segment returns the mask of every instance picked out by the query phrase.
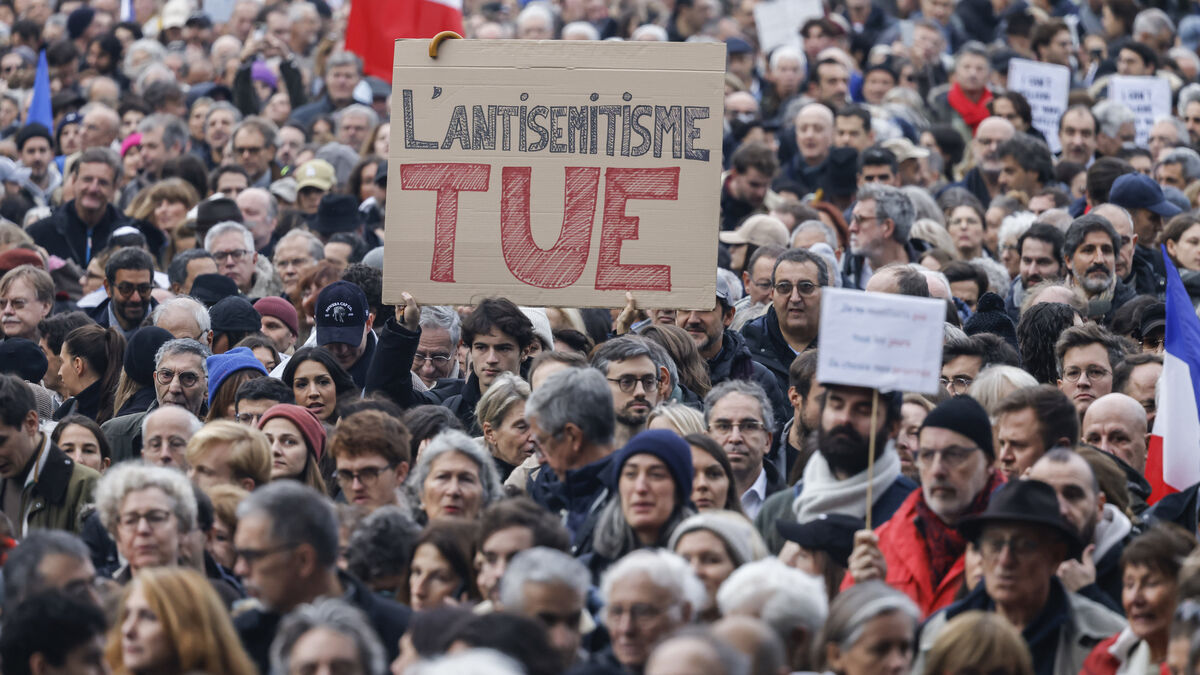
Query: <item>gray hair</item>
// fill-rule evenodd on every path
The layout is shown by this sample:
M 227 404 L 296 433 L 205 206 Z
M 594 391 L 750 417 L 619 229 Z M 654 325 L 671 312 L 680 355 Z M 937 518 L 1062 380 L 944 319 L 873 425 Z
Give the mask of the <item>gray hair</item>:
M 203 373 L 207 378 L 208 372 L 206 360 L 213 353 L 205 346 L 196 340 L 189 338 L 176 338 L 163 343 L 156 352 L 154 361 L 156 370 L 164 358 L 177 354 L 191 354 L 197 356 L 200 360 Z
M 1005 217 L 1001 222 L 1000 228 L 998 229 L 997 240 L 1002 248 L 1006 242 L 1011 241 L 1014 246 L 1022 234 L 1023 234 L 1036 222 L 1037 218 L 1032 212 L 1026 211 L 1019 211 Z
M 867 623 L 879 616 L 898 612 L 912 620 L 914 634 L 922 613 L 907 595 L 879 581 L 868 581 L 857 584 L 837 597 L 831 608 L 829 617 L 821 631 L 820 637 L 813 644 L 814 653 L 821 653 L 819 661 L 824 662 L 823 656 L 826 644 L 836 644 L 845 652 L 860 640 Z
M 585 438 L 591 443 L 606 445 L 612 442 L 615 426 L 615 415 L 613 409 L 613 396 L 605 378 L 598 370 L 587 368 L 569 368 L 553 374 L 532 394 L 526 404 L 526 418 L 536 418 L 538 427 L 553 436 L 560 435 L 568 422 L 579 427 Z
M 1132 25 L 1131 33 L 1135 38 L 1140 33 L 1151 33 L 1156 34 L 1167 31 L 1174 35 L 1176 31 L 1176 25 L 1162 9 L 1150 8 L 1141 11 L 1136 15 Z
M 256 116 L 249 116 L 239 122 L 230 137 L 232 140 L 241 131 L 245 129 L 251 129 L 260 133 L 266 146 L 277 147 L 278 127 L 274 122 L 264 117 Z
M 574 21 L 563 27 L 561 34 L 563 39 L 568 39 L 567 35 L 577 33 L 583 36 L 582 39 L 593 41 L 599 41 L 600 35 L 596 28 L 590 22 L 584 21 Z
M 339 131 L 343 120 L 347 115 L 360 115 L 366 117 L 370 128 L 378 126 L 380 120 L 378 114 L 371 108 L 362 104 L 355 103 L 348 106 L 335 113 L 333 117 Z
M 448 331 L 452 349 L 461 341 L 461 318 L 453 308 L 448 306 L 421 306 L 419 325 L 422 330 L 430 328 L 438 328 Z
M 1000 364 L 994 364 L 983 369 L 969 387 L 968 394 L 982 405 L 989 415 L 994 415 L 995 408 L 1006 395 L 1014 390 L 1038 385 L 1037 379 L 1021 368 Z
M 206 233 L 204 243 L 204 248 L 211 252 L 215 239 L 230 232 L 236 232 L 242 236 L 247 250 L 253 252 L 256 250 L 254 244 L 253 234 L 243 225 L 234 221 L 225 221 L 215 225 Z
M 1186 118 L 1186 109 L 1188 104 L 1194 102 L 1200 102 L 1200 83 L 1191 83 L 1184 86 L 1179 92 L 1176 110 L 1179 118 Z M 1185 140 L 1189 137 L 1185 134 L 1181 136 L 1181 140 Z
M 308 16 L 315 18 L 319 16 L 318 11 L 313 4 L 304 0 L 300 0 L 291 5 L 288 12 L 289 19 L 293 22 L 304 19 Z
M 205 115 L 205 128 L 213 114 L 220 111 L 225 111 L 231 113 L 235 124 L 240 123 L 243 118 L 242 112 L 235 106 L 231 103 L 226 101 L 219 101 L 213 103 Z
M 915 210 L 912 201 L 902 192 L 897 188 L 876 183 L 870 183 L 859 189 L 856 197 L 859 201 L 870 199 L 876 202 L 876 216 L 880 222 L 889 219 L 894 222 L 894 231 L 893 240 L 902 243 L 908 242 L 912 224 L 915 219 Z
M 1189 138 L 1189 134 L 1185 122 L 1179 118 L 1171 115 L 1165 115 L 1155 120 L 1154 123 L 1156 125 L 1162 122 L 1167 122 L 1174 128 L 1176 135 L 1176 142 L 1186 142 Z M 1200 68 L 1200 57 L 1192 52 L 1192 57 L 1197 59 L 1197 67 Z
M 602 576 L 600 590 L 607 606 L 615 583 L 627 577 L 638 574 L 646 575 L 652 584 L 662 590 L 669 592 L 672 598 L 672 609 L 677 620 L 681 620 L 681 611 L 684 604 L 690 605 L 692 618 L 696 618 L 708 605 L 707 592 L 689 565 L 681 556 L 663 549 L 644 548 L 632 552 L 617 561 Z
M 580 598 L 586 599 L 591 582 L 590 574 L 585 566 L 577 559 L 563 552 L 547 547 L 535 547 L 517 553 L 509 563 L 500 582 L 499 598 L 504 610 L 524 614 L 524 586 L 529 583 L 548 584 L 560 584 L 566 586 Z
M 917 218 L 910 229 L 910 238 L 921 240 L 946 253 L 953 259 L 957 260 L 961 257 L 953 240 L 944 226 L 933 220 L 926 218 Z
M 346 51 L 336 51 L 326 60 L 326 71 L 327 73 L 334 68 L 350 65 L 355 67 L 357 74 L 361 76 L 363 72 L 363 66 L 362 61 L 357 55 L 352 52 Z
M 122 161 L 118 154 L 110 148 L 104 147 L 91 147 L 81 152 L 77 161 L 74 166 L 75 173 L 86 163 L 103 163 L 113 171 L 114 186 L 124 177 L 124 169 Z
M 143 439 L 148 435 L 148 427 L 152 417 L 162 414 L 184 414 L 187 418 L 188 431 L 189 437 L 195 434 L 204 426 L 204 422 L 199 419 L 195 414 L 183 407 L 174 405 L 160 407 L 149 411 L 143 416 L 140 426 Z
M 166 54 L 166 47 L 156 40 L 151 38 L 142 38 L 130 44 L 125 53 L 123 68 L 126 77 L 136 80 L 138 76 L 147 65 L 162 61 Z M 135 65 L 138 56 L 145 54 L 148 58 L 140 65 Z
M 523 675 L 527 672 L 524 667 L 507 655 L 492 649 L 474 648 L 420 661 L 404 672 L 408 675 Z
M 654 36 L 654 41 L 667 42 L 668 38 L 667 32 L 660 26 L 653 24 L 643 24 L 635 29 L 631 35 L 630 40 L 637 41 L 642 39 L 642 36 L 649 35 Z
M 164 148 L 170 148 L 177 145 L 182 149 L 187 147 L 189 136 L 188 128 L 178 116 L 160 113 L 149 116 L 140 121 L 137 127 L 138 133 L 145 134 L 158 129 L 162 129 L 162 140 Z
M 554 13 L 543 3 L 531 2 L 520 12 L 516 18 L 515 22 L 518 27 L 529 19 L 539 17 L 545 20 L 549 29 L 553 31 L 555 23 Z
M 474 413 L 481 429 L 485 423 L 490 425 L 494 429 L 500 425 L 514 403 L 526 401 L 530 394 L 530 386 L 525 380 L 510 372 L 505 372 L 498 375 L 479 400 Z
M 827 591 L 821 579 L 784 564 L 778 558 L 768 557 L 761 560 L 746 563 L 734 570 L 718 588 L 716 601 L 721 614 L 728 616 L 734 613 L 748 613 L 761 619 L 786 643 L 790 642 L 793 630 L 803 626 L 808 634 L 815 635 L 824 624 L 828 613 Z
M 318 261 L 324 259 L 324 246 L 320 239 L 310 232 L 306 230 L 294 229 L 282 236 L 276 243 L 276 250 L 281 245 L 295 239 L 303 239 L 305 243 L 309 246 L 309 252 L 314 261 Z
M 926 188 L 914 185 L 900 187 L 899 189 L 912 202 L 914 209 L 914 220 L 923 218 L 932 220 L 945 227 L 945 216 L 942 210 Z M 936 152 L 930 156 L 937 156 Z
M 290 672 L 291 651 L 300 638 L 313 630 L 324 629 L 340 634 L 352 640 L 364 673 L 371 675 L 381 675 L 387 671 L 385 652 L 375 631 L 367 617 L 361 610 L 341 599 L 333 598 L 323 598 L 296 608 L 284 618 L 270 647 L 271 674 L 276 675 L 285 675 Z
M 83 561 L 91 560 L 89 549 L 78 536 L 62 530 L 38 529 L 31 532 L 19 542 L 18 546 L 9 553 L 4 567 L 3 582 L 4 597 L 3 601 L 5 609 L 10 611 L 24 599 L 45 589 L 44 580 L 39 571 L 40 563 L 49 555 L 60 555 Z
M 433 462 L 441 456 L 451 452 L 457 452 L 466 456 L 476 464 L 479 470 L 479 478 L 483 491 L 482 508 L 502 497 L 502 490 L 492 457 L 470 436 L 460 431 L 449 429 L 434 436 L 425 449 L 420 452 L 415 466 L 408 480 L 409 486 L 419 495 L 422 491 L 422 487 L 431 472 Z
M 270 537 L 276 545 L 291 545 L 308 544 L 313 547 L 318 564 L 332 570 L 338 559 L 339 533 L 337 519 L 332 505 L 326 497 L 313 489 L 297 481 L 281 480 L 258 488 L 239 504 L 236 513 L 239 521 L 256 514 L 265 515 L 270 521 Z
M 772 51 L 769 60 L 769 69 L 773 71 L 779 66 L 784 59 L 791 59 L 795 60 L 803 71 L 806 64 L 806 58 L 803 52 L 793 45 L 784 45 Z
M 837 250 L 839 244 L 837 234 L 834 229 L 822 221 L 818 220 L 807 220 L 799 224 L 792 233 L 790 244 L 795 248 L 795 239 L 803 233 L 811 231 L 818 231 L 824 237 L 825 241 L 833 250 Z
M 1181 164 L 1186 178 L 1189 182 L 1200 177 L 1200 155 L 1195 150 L 1185 147 L 1178 147 L 1170 150 L 1158 164 Z
M 96 510 L 104 527 L 116 539 L 121 505 L 129 493 L 155 488 L 163 492 L 170 500 L 180 533 L 189 533 L 197 527 L 197 500 L 191 484 L 182 472 L 175 469 L 132 462 L 121 462 L 108 469 L 100 478 L 95 489 Z
M 278 199 L 269 190 L 258 187 L 250 187 L 240 192 L 239 197 L 248 194 L 252 196 L 257 195 L 265 199 L 267 216 L 268 220 L 274 220 L 278 217 L 279 207 Z
M 771 403 L 764 389 L 757 382 L 735 379 L 731 379 L 720 383 L 713 387 L 704 398 L 704 420 L 707 427 L 710 422 L 711 409 L 722 399 L 729 394 L 739 394 L 750 397 L 756 400 L 760 406 L 764 426 L 768 432 L 775 433 L 775 422 Z
M 1114 138 L 1119 132 L 1120 127 L 1126 124 L 1132 124 L 1136 121 L 1134 114 L 1128 106 L 1115 100 L 1108 99 L 1100 102 L 1093 106 L 1092 111 L 1096 118 L 1099 126 L 1098 132 Z
M 592 353 L 590 365 L 606 376 L 613 361 L 624 361 L 641 357 L 645 357 L 651 360 L 656 369 L 666 367 L 670 358 L 662 359 L 667 353 L 660 346 L 646 338 L 636 335 L 625 335 L 602 342 Z M 652 349 L 651 344 L 660 347 L 659 351 Z
M 989 71 L 991 70 L 991 61 L 989 57 L 987 47 L 981 42 L 975 40 L 971 40 L 962 45 L 954 58 L 954 69 L 958 68 L 965 56 L 975 56 L 981 58 L 987 63 Z
M 190 296 L 182 295 L 170 299 L 158 305 L 152 312 L 150 316 L 152 325 L 158 326 L 162 315 L 173 309 L 190 312 L 201 333 L 211 331 L 211 318 L 206 308 L 198 301 Z
M 143 95 L 148 87 L 153 84 L 159 82 L 165 82 L 176 83 L 176 76 L 174 71 L 162 62 L 155 61 L 145 65 L 140 71 L 136 79 L 131 86 L 131 91 L 138 95 Z M 165 56 L 172 56 L 171 51 Z
M 187 267 L 190 262 L 197 259 L 206 258 L 212 258 L 211 253 L 204 249 L 190 248 L 180 252 L 172 258 L 167 270 L 168 281 L 173 284 L 181 284 L 187 279 Z

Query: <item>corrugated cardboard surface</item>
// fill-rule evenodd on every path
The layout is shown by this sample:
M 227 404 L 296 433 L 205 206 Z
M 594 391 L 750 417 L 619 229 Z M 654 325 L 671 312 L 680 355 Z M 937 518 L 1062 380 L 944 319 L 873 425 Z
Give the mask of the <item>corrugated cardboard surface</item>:
M 723 109 L 725 50 L 724 44 L 688 43 L 451 40 L 441 43 L 437 59 L 428 57 L 428 40 L 397 40 L 395 54 L 383 295 L 386 303 L 401 303 L 400 293 L 408 291 L 422 304 L 470 304 L 488 296 L 503 296 L 527 306 L 620 307 L 626 288 L 595 289 L 608 183 L 614 169 L 679 170 L 677 199 L 629 199 L 624 210 L 626 218 L 638 218 L 638 236 L 621 243 L 620 264 L 669 266 L 670 291 L 632 288 L 641 308 L 711 309 L 714 303 Z M 472 123 L 472 106 L 507 106 L 704 106 L 709 117 L 695 121 L 694 148 L 708 151 L 708 161 L 673 157 L 667 142 L 661 155 L 620 156 L 621 121 L 617 120 L 616 156 L 606 155 L 607 118 L 598 116 L 598 153 L 519 151 L 517 133 L 519 119 L 513 118 L 510 150 L 503 150 L 499 133 L 493 149 L 442 148 L 455 106 L 464 105 Z M 539 249 L 552 250 L 563 231 L 566 170 L 598 183 L 586 263 L 575 282 L 553 288 L 534 286 L 515 277 L 502 254 L 500 211 L 503 177 L 505 167 L 530 167 L 530 231 Z M 448 259 L 453 263 L 453 281 L 433 281 L 436 191 L 403 189 L 404 166 L 443 162 L 489 165 L 487 191 L 459 191 L 452 259 L 446 246 L 441 249 L 443 280 Z M 406 147 L 404 90 L 410 91 L 411 139 L 437 142 L 437 148 Z

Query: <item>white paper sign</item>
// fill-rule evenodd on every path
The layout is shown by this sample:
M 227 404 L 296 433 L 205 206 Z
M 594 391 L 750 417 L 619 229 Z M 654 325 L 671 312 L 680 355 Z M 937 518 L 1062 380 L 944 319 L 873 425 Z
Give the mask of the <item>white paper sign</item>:
M 1011 59 L 1009 66 L 1007 85 L 1008 90 L 1020 93 L 1027 99 L 1032 109 L 1033 126 L 1045 136 L 1051 152 L 1057 154 L 1061 149 L 1058 133 L 1059 121 L 1066 110 L 1070 85 L 1070 69 L 1064 66 L 1037 62 L 1024 59 Z
M 1132 110 L 1135 116 L 1136 142 L 1138 146 L 1145 147 L 1148 143 L 1151 129 L 1156 119 L 1171 116 L 1171 92 L 1169 82 L 1162 78 L 1151 76 L 1112 76 L 1108 83 L 1108 95 L 1110 99 L 1124 104 Z
M 817 380 L 822 383 L 869 387 L 884 391 L 897 391 L 933 394 L 938 391 L 943 342 L 943 325 L 946 309 L 945 300 L 842 289 L 824 288 L 822 292 Z
M 767 2 L 760 2 L 754 6 L 754 13 L 760 50 L 765 54 L 780 46 L 786 45 L 801 46 L 801 41 L 798 32 L 807 19 L 824 16 L 824 8 L 821 0 L 772 0 Z

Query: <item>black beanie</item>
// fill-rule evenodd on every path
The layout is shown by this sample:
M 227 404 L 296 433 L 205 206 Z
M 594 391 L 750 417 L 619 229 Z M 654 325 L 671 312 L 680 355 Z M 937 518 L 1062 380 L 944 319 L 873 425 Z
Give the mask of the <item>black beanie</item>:
M 1002 338 L 1011 346 L 1019 351 L 1014 325 L 1012 320 L 1005 310 L 1003 298 L 994 293 L 988 292 L 979 298 L 975 312 L 966 322 L 963 326 L 963 330 L 969 337 L 981 333 L 991 333 Z
M 995 460 L 991 424 L 986 411 L 975 399 L 965 395 L 959 395 L 944 401 L 934 408 L 925 418 L 921 428 L 941 428 L 956 432 L 972 440 L 987 455 L 990 465 Z

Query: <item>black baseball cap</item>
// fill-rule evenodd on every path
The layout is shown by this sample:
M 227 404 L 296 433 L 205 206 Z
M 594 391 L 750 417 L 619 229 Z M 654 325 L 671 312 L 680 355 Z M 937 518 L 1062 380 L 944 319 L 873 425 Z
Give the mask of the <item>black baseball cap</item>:
M 357 285 L 344 280 L 332 283 L 321 290 L 318 296 L 315 315 L 317 344 L 323 346 L 332 343 L 359 345 L 363 337 L 363 329 L 367 321 L 369 310 L 368 301 L 364 291 Z
M 854 533 L 865 528 L 865 520 L 841 513 L 825 513 L 803 523 L 792 521 L 776 521 L 776 527 L 782 537 L 797 544 L 807 550 L 825 552 L 832 560 L 843 568 L 848 567 L 848 559 L 853 549 Z

